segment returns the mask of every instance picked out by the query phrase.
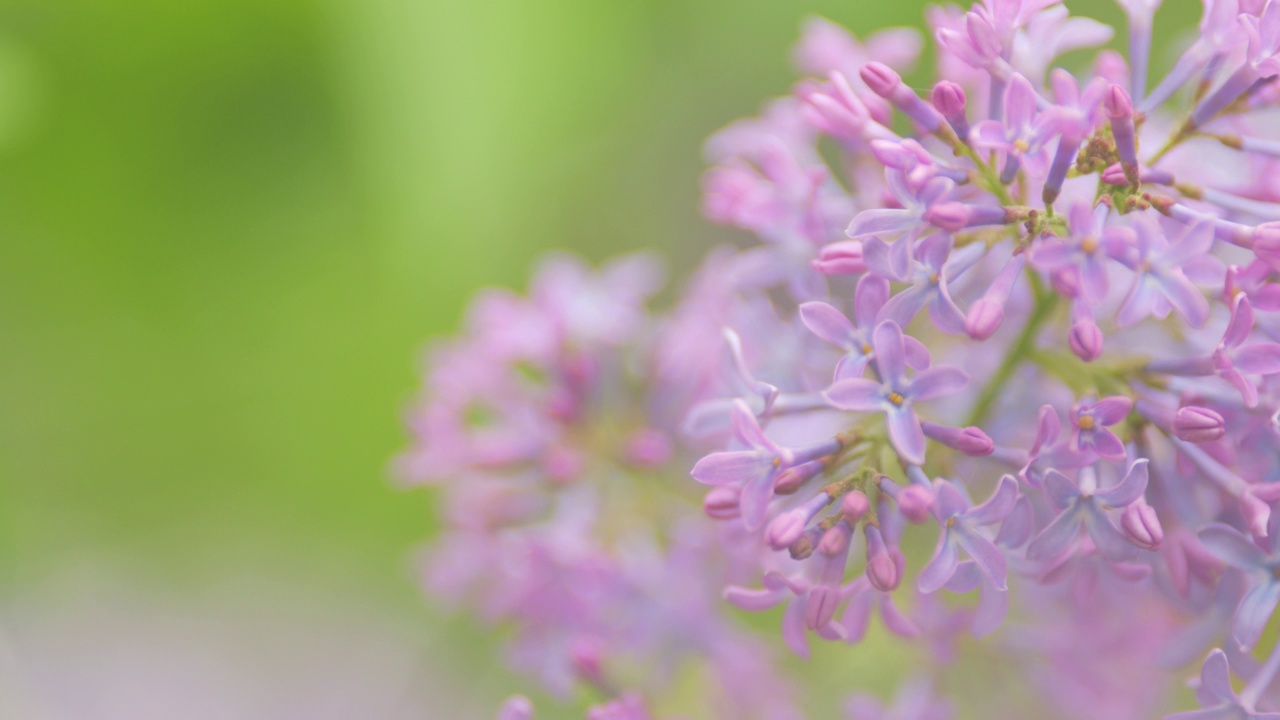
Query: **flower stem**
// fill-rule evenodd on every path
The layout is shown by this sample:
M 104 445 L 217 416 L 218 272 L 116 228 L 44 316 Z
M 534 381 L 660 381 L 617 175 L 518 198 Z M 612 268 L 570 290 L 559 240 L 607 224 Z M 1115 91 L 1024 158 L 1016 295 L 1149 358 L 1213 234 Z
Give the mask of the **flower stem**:
M 1014 372 L 1023 362 L 1031 358 L 1038 334 L 1050 317 L 1057 303 L 1057 296 L 1045 289 L 1038 275 L 1033 272 L 1028 275 L 1035 302 L 1026 324 L 1005 355 L 1001 365 L 974 405 L 965 425 L 979 425 L 983 422 L 997 398 L 1011 379 Z

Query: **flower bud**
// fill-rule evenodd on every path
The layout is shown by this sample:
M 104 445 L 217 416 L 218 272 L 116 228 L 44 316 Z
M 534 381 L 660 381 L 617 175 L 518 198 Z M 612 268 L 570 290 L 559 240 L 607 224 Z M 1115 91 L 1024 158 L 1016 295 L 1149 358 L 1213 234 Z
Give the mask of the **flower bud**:
M 818 258 L 812 261 L 812 268 L 826 275 L 844 275 L 861 273 L 866 271 L 867 267 L 863 259 L 863 247 L 861 241 L 853 240 L 848 240 L 828 244 L 819 251 Z
M 891 592 L 897 588 L 901 579 L 900 568 L 893 555 L 888 548 L 878 527 L 868 524 L 864 528 L 864 534 L 867 542 L 866 549 L 867 554 L 866 571 L 867 578 L 876 589 L 886 592 Z
M 802 560 L 806 559 L 812 555 L 815 549 L 818 539 L 818 528 L 810 528 L 787 548 L 790 556 L 794 560 Z
M 774 492 L 777 495 L 789 495 L 794 493 L 808 481 L 823 471 L 825 467 L 823 463 L 815 460 L 807 462 L 785 469 L 776 476 Z
M 971 338 L 980 341 L 987 339 L 996 332 L 1002 323 L 1004 315 L 1003 303 L 990 298 L 981 298 L 971 306 L 965 318 L 965 329 Z
M 933 494 L 931 490 L 921 485 L 911 485 L 900 492 L 895 499 L 904 517 L 910 522 L 918 524 L 928 520 L 933 502 Z
M 956 232 L 970 227 L 1005 224 L 1010 216 L 1005 208 L 997 206 L 978 206 L 960 202 L 946 202 L 933 205 L 924 212 L 924 220 L 948 232 Z
M 976 457 L 990 455 L 994 450 L 994 443 L 986 433 L 976 426 L 972 426 L 963 428 L 941 425 L 925 421 L 921 425 L 923 431 L 927 437 L 972 457 Z
M 866 495 L 861 491 L 855 490 L 845 494 L 841 501 L 840 508 L 840 512 L 851 525 L 855 525 L 860 520 L 870 511 L 870 502 Z
M 952 127 L 960 138 L 967 138 L 969 134 L 969 127 L 966 116 L 966 97 L 964 91 L 958 84 L 948 81 L 942 81 L 935 85 L 931 94 L 932 103 Z
M 1139 499 L 1124 508 L 1121 517 L 1121 526 L 1126 536 L 1135 544 L 1147 550 L 1154 550 L 1159 547 L 1163 539 L 1163 530 L 1155 510 L 1143 500 Z
M 726 485 L 713 487 L 704 498 L 703 507 L 705 514 L 714 519 L 732 519 L 740 516 L 739 499 L 740 492 L 738 488 Z
M 1104 337 L 1102 331 L 1092 319 L 1082 318 L 1071 327 L 1068 338 L 1068 342 L 1071 349 L 1077 356 L 1086 362 L 1091 362 L 1096 359 L 1103 353 Z
M 1239 497 L 1239 507 L 1251 534 L 1256 539 L 1268 537 L 1268 525 L 1271 514 L 1271 509 L 1269 504 L 1251 492 L 1246 492 Z
M 818 546 L 818 550 L 821 554 L 833 557 L 848 551 L 851 530 L 851 526 L 842 521 L 828 529 L 824 532 Z
M 1173 432 L 1181 440 L 1197 443 L 1210 442 L 1219 439 L 1225 435 L 1225 419 L 1217 412 L 1209 408 L 1188 405 L 1178 409 L 1173 419 Z
M 765 537 L 767 544 L 776 549 L 783 549 L 793 544 L 804 533 L 808 520 L 802 513 L 792 510 L 778 516 L 772 520 L 766 528 Z

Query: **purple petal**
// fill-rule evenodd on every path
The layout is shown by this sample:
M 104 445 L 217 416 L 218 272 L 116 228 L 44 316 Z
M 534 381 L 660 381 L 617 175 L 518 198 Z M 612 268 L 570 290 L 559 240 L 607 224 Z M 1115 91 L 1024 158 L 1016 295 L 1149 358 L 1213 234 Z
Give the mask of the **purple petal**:
M 804 303 L 799 306 L 799 313 L 802 322 L 812 333 L 827 342 L 844 349 L 852 349 L 852 339 L 856 331 L 852 322 L 842 313 L 834 307 L 824 302 L 813 301 Z
M 945 522 L 948 518 L 965 513 L 969 510 L 970 504 L 964 494 L 949 481 L 943 480 L 937 482 L 935 494 L 935 510 L 936 516 L 940 523 Z
M 1060 419 L 1055 409 L 1050 405 L 1044 405 L 1039 409 L 1037 432 L 1031 452 L 1034 456 L 1040 449 L 1051 445 L 1057 440 L 1060 429 Z
M 1203 327 L 1209 316 L 1209 304 L 1202 292 L 1184 277 L 1179 275 L 1160 278 L 1159 283 L 1162 292 L 1177 312 L 1193 327 L 1198 328 Z
M 1232 638 L 1245 650 L 1251 649 L 1256 645 L 1280 600 L 1280 583 L 1271 578 L 1269 578 L 1245 594 L 1236 610 L 1232 625 Z
M 1151 315 L 1155 309 L 1157 297 L 1154 284 L 1149 276 L 1143 274 L 1136 277 L 1132 287 L 1116 317 L 1116 322 L 1119 327 L 1125 328 L 1135 325 Z
M 1238 349 L 1232 358 L 1236 369 L 1243 373 L 1265 375 L 1280 373 L 1280 344 L 1274 343 L 1257 343 Z
M 1094 544 L 1104 557 L 1115 562 L 1131 559 L 1137 552 L 1138 548 L 1129 541 L 1111 522 L 1105 513 L 1093 503 L 1087 503 L 1084 516 L 1086 528 Z
M 1122 508 L 1132 503 L 1144 495 L 1148 482 L 1148 459 L 1144 458 L 1135 461 L 1119 484 L 1112 488 L 1095 494 L 1096 499 L 1111 508 Z
M 944 278 L 937 286 L 935 295 L 929 305 L 930 318 L 937 328 L 945 333 L 955 335 L 966 334 L 964 319 L 964 314 L 959 308 L 951 297 Z
M 904 334 L 905 359 L 908 366 L 915 370 L 920 371 L 928 369 L 931 364 L 931 356 L 925 345 L 915 338 Z
M 866 367 L 870 360 L 869 356 L 860 356 L 849 353 L 843 356 L 838 360 L 834 373 L 834 381 L 837 382 L 850 379 L 860 379 L 863 375 Z
M 752 589 L 731 585 L 724 589 L 723 596 L 726 601 L 740 609 L 751 612 L 764 611 L 776 606 L 786 595 L 785 591 L 765 589 Z
M 1202 665 L 1199 688 L 1196 695 L 1203 695 L 1206 701 L 1201 704 L 1220 703 L 1234 703 L 1236 696 L 1231 683 L 1229 663 L 1222 649 L 1214 649 L 1207 657 Z
M 905 346 L 901 327 L 893 321 L 887 320 L 877 325 L 873 333 L 873 344 L 877 367 L 884 384 L 892 387 L 901 384 L 905 373 Z
M 978 588 L 982 581 L 983 575 L 973 560 L 967 560 L 959 563 L 954 574 L 946 584 L 945 589 L 952 593 L 959 594 L 966 594 Z
M 908 406 L 894 407 L 886 411 L 886 419 L 889 438 L 899 454 L 906 462 L 916 465 L 923 465 L 925 459 L 926 439 L 915 411 Z
M 805 601 L 801 598 L 794 598 L 788 605 L 782 621 L 782 631 L 784 640 L 788 648 L 802 658 L 808 659 L 810 653 L 805 622 Z
M 1055 558 L 1062 554 L 1075 539 L 1078 533 L 1078 529 L 1083 520 L 1077 506 L 1073 504 L 1056 517 L 1052 522 L 1033 539 L 1027 549 L 1027 558 L 1034 561 L 1043 561 Z
M 916 250 L 916 258 L 934 273 L 939 273 L 945 265 L 953 246 L 953 238 L 947 234 L 934 234 L 922 240 Z
M 1106 428 L 1098 428 L 1091 432 L 1091 443 L 1094 450 L 1103 458 L 1113 461 L 1121 461 L 1127 457 L 1127 453 L 1123 444 L 1116 435 Z
M 1034 530 L 1034 511 L 1027 497 L 1019 497 L 1013 509 L 1003 522 L 997 535 L 995 542 L 1006 547 L 1018 547 L 1024 544 L 1031 536 Z
M 1005 128 L 1003 124 L 994 120 L 988 120 L 977 123 L 971 130 L 970 137 L 974 144 L 987 149 L 1005 149 L 1009 147 Z
M 1003 624 L 1008 611 L 1008 592 L 995 590 L 990 588 L 983 588 L 973 619 L 972 631 L 976 638 L 981 638 L 993 632 Z
M 880 603 L 880 609 L 882 618 L 887 629 L 894 634 L 904 638 L 913 638 L 920 635 L 920 629 L 897 608 L 890 595 L 885 594 Z
M 956 392 L 962 389 L 968 382 L 968 376 L 962 371 L 957 368 L 949 366 L 939 366 L 920 372 L 913 380 L 910 386 L 910 397 L 912 401 L 924 401 Z
M 1266 569 L 1264 554 L 1255 544 L 1239 531 L 1232 527 L 1221 523 L 1213 523 L 1200 530 L 1196 535 L 1207 550 L 1221 561 L 1237 569 L 1248 571 Z
M 1017 482 L 1011 475 L 1005 475 L 1001 479 L 996 489 L 988 500 L 965 513 L 966 518 L 971 522 L 980 525 L 992 525 L 1006 518 L 1013 510 L 1018 500 Z
M 1214 223 L 1206 218 L 1190 224 L 1178 239 L 1171 243 L 1169 248 L 1163 253 L 1165 263 L 1171 267 L 1180 267 L 1193 260 L 1209 254 L 1215 242 L 1214 233 Z
M 1015 74 L 1010 78 L 1005 95 L 1005 117 L 1008 125 L 1012 128 L 1023 128 L 1030 125 L 1036 114 L 1036 93 L 1026 78 L 1019 74 Z
M 1117 395 L 1103 398 L 1092 405 L 1092 414 L 1099 424 L 1106 426 L 1114 425 L 1125 419 L 1131 411 L 1133 403 L 1129 397 Z
M 868 412 L 883 409 L 885 404 L 883 393 L 883 386 L 876 382 L 859 378 L 841 379 L 832 385 L 823 395 L 831 405 L 837 409 L 860 412 Z
M 883 233 L 901 232 L 910 229 L 918 224 L 919 220 L 911 211 L 903 209 L 872 209 L 860 212 L 853 219 L 846 231 L 846 235 L 852 239 L 859 239 Z M 869 248 L 864 244 L 864 261 L 871 267 L 870 259 L 866 254 Z
M 1060 472 L 1051 468 L 1045 473 L 1043 481 L 1044 487 L 1056 506 L 1064 507 L 1080 496 L 1080 492 L 1076 484 Z
M 1256 385 L 1239 371 L 1233 368 L 1229 368 L 1220 371 L 1220 375 L 1239 391 L 1246 407 L 1252 409 L 1258 405 L 1259 399 Z
M 949 531 L 943 530 L 933 557 L 919 575 L 917 585 L 920 592 L 928 594 L 934 593 L 945 586 L 957 569 L 958 563 L 958 551 Z
M 735 400 L 731 413 L 731 426 L 734 435 L 744 446 L 755 448 L 776 449 L 775 445 L 766 438 L 754 414 L 746 403 L 741 400 Z
M 874 326 L 877 315 L 891 294 L 890 283 L 883 277 L 868 273 L 861 278 L 856 286 L 854 300 L 854 314 L 857 325 L 863 328 L 870 328 Z
M 1252 330 L 1254 323 L 1254 314 L 1247 296 L 1241 295 L 1233 309 L 1231 319 L 1222 342 L 1226 347 L 1237 347 L 1247 339 Z
M 995 589 L 1002 591 L 1007 589 L 1006 577 L 1007 573 L 1007 562 L 1001 550 L 985 537 L 975 532 L 967 531 L 957 532 L 957 541 L 973 559 L 984 575 Z
M 864 637 L 869 624 L 870 615 L 874 601 L 874 593 L 869 589 L 865 589 L 853 596 L 846 607 L 840 622 L 844 627 L 846 636 L 845 641 L 851 644 L 856 644 Z
M 708 485 L 721 485 L 747 481 L 763 472 L 767 466 L 758 450 L 711 453 L 697 462 L 691 472 L 692 477 L 699 482 Z
M 901 326 L 909 325 L 919 312 L 929 301 L 933 291 L 924 287 L 912 286 L 891 297 L 881 309 L 877 319 L 887 322 L 893 322 Z
M 772 466 L 766 466 L 765 470 L 749 480 L 743 488 L 740 496 L 739 505 L 742 520 L 746 529 L 753 531 L 762 527 L 768 513 L 768 507 L 773 495 L 776 473 Z

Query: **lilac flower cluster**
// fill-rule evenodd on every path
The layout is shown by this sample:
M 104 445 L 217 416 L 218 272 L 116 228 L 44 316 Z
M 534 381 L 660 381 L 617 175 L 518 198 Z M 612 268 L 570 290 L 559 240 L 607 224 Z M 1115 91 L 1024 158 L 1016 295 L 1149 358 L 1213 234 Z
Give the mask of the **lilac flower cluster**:
M 1141 718 L 1176 710 L 1174 687 L 1202 659 L 1194 709 L 1173 718 L 1280 718 L 1280 646 L 1266 634 L 1280 592 L 1280 234 L 1280 0 L 1206 0 L 1198 34 L 1159 79 L 1150 70 L 1156 0 L 1119 0 L 1127 18 L 1128 55 L 1103 49 L 1074 73 L 1057 65 L 1063 53 L 1102 47 L 1115 31 L 1049 0 L 983 0 L 971 8 L 931 9 L 939 81 L 921 90 L 905 84 L 922 45 L 912 30 L 887 30 L 863 41 L 823 19 L 808 22 L 794 59 L 806 78 L 756 117 L 733 123 L 708 141 L 704 207 L 709 219 L 749 231 L 757 241 L 712 252 L 673 311 L 655 320 L 643 310 L 652 275 L 631 259 L 593 276 L 560 260 L 542 272 L 528 301 L 495 294 L 478 301 L 467 337 L 436 358 L 408 466 L 413 477 L 447 480 L 450 529 L 432 554 L 433 587 L 476 594 L 483 615 L 517 618 L 517 655 L 541 668 L 554 688 L 574 679 L 603 687 L 597 654 L 580 659 L 582 644 L 631 657 L 656 657 L 654 645 L 710 658 L 731 698 L 753 698 L 728 717 L 780 716 L 794 711 L 776 672 L 705 590 L 724 581 L 723 600 L 750 613 L 781 607 L 781 640 L 803 657 L 814 638 L 857 646 L 877 624 L 923 652 L 929 683 L 909 686 L 892 710 L 865 698 L 850 700 L 849 718 L 947 718 L 953 705 L 917 688 L 938 686 L 990 717 Z M 964 634 L 983 638 L 984 658 L 1032 690 L 1026 705 L 949 688 Z M 705 490 L 702 522 L 689 519 L 679 483 L 656 485 L 687 468 Z M 649 718 L 640 697 L 612 692 L 591 717 Z M 646 572 L 632 563 L 634 531 L 649 538 Z M 529 717 L 527 701 L 513 700 L 503 717 Z

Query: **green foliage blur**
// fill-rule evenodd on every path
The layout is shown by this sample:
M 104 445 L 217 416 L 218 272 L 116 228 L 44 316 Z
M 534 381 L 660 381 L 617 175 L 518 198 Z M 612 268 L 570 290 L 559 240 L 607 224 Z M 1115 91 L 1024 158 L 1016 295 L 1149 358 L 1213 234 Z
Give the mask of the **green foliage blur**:
M 596 259 L 639 246 L 666 249 L 678 269 L 733 233 L 707 226 L 699 217 L 700 143 L 710 132 L 790 87 L 788 52 L 804 15 L 822 14 L 859 31 L 921 22 L 922 2 L 876 3 L 862 0 L 236 0 L 3 0 L 0 4 L 0 601 L 78 564 L 100 565 L 192 597 L 234 577 L 266 575 L 339 594 L 358 596 L 371 607 L 424 628 L 411 641 L 479 696 L 479 718 L 520 682 L 504 674 L 482 630 L 423 601 L 413 584 L 412 552 L 432 530 L 429 496 L 395 490 L 387 466 L 406 440 L 401 417 L 415 393 L 424 343 L 455 328 L 469 292 L 487 283 L 521 287 L 532 259 L 550 247 L 568 247 Z M 1119 14 L 1102 0 L 1083 5 L 1112 20 Z

